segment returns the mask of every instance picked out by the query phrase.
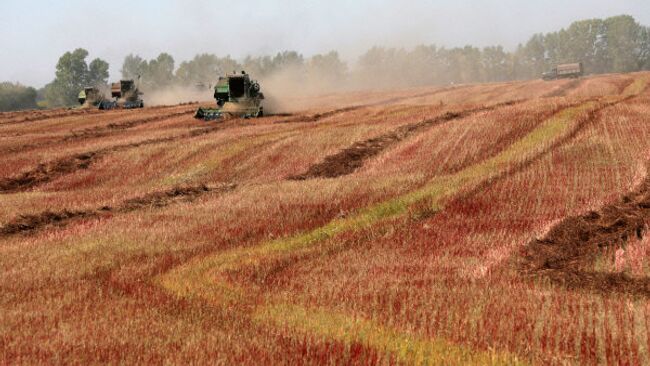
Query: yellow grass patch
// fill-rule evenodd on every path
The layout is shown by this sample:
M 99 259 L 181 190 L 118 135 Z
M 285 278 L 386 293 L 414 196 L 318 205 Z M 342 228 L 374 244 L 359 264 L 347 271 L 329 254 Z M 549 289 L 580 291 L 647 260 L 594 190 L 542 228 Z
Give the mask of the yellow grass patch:
M 512 355 L 493 351 L 477 352 L 469 348 L 452 344 L 439 339 L 428 339 L 417 335 L 386 327 L 370 320 L 351 317 L 345 314 L 321 309 L 309 309 L 291 304 L 278 303 L 266 307 L 255 313 L 253 318 L 259 322 L 320 335 L 328 339 L 333 339 L 347 344 L 362 343 L 384 352 L 394 355 L 397 361 L 416 365 L 514 365 L 525 364 Z

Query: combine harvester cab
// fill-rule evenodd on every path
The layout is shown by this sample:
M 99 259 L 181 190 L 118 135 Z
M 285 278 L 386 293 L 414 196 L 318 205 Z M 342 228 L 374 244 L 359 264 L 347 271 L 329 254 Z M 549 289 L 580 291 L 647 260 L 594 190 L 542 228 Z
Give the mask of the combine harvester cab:
M 233 118 L 254 118 L 263 116 L 263 107 L 261 103 L 264 97 L 260 90 L 260 85 L 255 80 L 251 80 L 248 74 L 247 75 L 243 70 L 241 74 L 232 74 L 225 77 L 220 77 L 214 89 L 214 97 L 217 103 L 217 108 L 199 108 L 195 114 L 195 118 L 202 119 L 206 121 L 215 120 L 228 117 Z
M 79 93 L 78 97 L 78 101 L 82 107 L 80 108 L 85 108 L 96 107 L 100 105 L 106 99 L 104 95 L 98 88 L 94 87 L 86 87 Z
M 542 79 L 547 81 L 560 79 L 571 78 L 581 78 L 584 74 L 584 70 L 583 65 L 580 61 L 579 63 L 564 64 L 558 65 L 548 72 L 542 73 Z
M 111 84 L 111 95 L 114 99 L 113 101 L 107 100 L 102 101 L 99 105 L 99 109 L 106 110 L 120 108 L 127 109 L 140 108 L 144 108 L 144 103 L 140 96 L 144 94 L 138 90 L 138 88 L 133 80 L 122 80 L 119 82 Z

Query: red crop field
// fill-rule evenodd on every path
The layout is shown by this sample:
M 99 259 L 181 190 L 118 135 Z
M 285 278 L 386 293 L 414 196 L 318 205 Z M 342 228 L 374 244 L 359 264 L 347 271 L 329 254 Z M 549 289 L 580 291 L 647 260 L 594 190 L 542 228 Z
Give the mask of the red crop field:
M 646 234 L 650 220 L 650 73 L 597 75 L 577 80 L 512 82 L 335 94 L 292 101 L 294 110 L 261 118 L 203 122 L 192 117 L 199 104 L 153 107 L 136 110 L 59 110 L 1 113 L 0 123 L 0 364 L 374 364 L 650 364 L 650 242 Z

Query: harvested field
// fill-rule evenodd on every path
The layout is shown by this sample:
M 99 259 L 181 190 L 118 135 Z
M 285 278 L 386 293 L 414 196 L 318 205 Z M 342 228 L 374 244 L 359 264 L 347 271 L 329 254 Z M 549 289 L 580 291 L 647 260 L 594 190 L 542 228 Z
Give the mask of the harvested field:
M 78 110 L 30 111 L 0 114 L 0 320 L 0 364 L 105 363 L 138 364 L 647 364 L 650 359 L 650 236 L 646 234 L 650 223 L 650 73 L 598 75 L 578 80 L 512 82 L 333 94 L 296 100 L 289 112 L 262 118 L 204 122 L 191 117 L 198 104 L 111 111 Z
M 621 248 L 634 239 L 641 240 L 645 236 L 650 220 L 650 177 L 646 177 L 641 186 L 631 193 L 624 195 L 620 201 L 607 205 L 596 211 L 591 211 L 583 215 L 566 218 L 552 228 L 543 238 L 531 241 L 522 252 L 520 266 L 522 271 L 533 276 L 545 277 L 567 288 L 592 290 L 607 294 L 619 293 L 636 296 L 650 297 L 650 278 L 633 278 L 625 273 L 619 272 L 612 273 L 596 272 L 592 270 L 593 262 L 606 251 Z
M 149 193 L 143 196 L 129 199 L 123 202 L 116 207 L 104 206 L 92 210 L 78 211 L 70 211 L 66 210 L 59 212 L 48 211 L 38 214 L 21 215 L 16 219 L 0 227 L 0 236 L 8 235 L 32 233 L 39 229 L 49 226 L 62 227 L 70 221 L 75 219 L 94 218 L 115 213 L 126 213 L 145 208 L 161 208 L 177 202 L 189 202 L 198 197 L 205 194 L 216 191 L 223 192 L 234 189 L 234 185 L 226 185 L 219 187 L 209 187 L 205 185 L 190 187 L 176 187 L 166 191 Z

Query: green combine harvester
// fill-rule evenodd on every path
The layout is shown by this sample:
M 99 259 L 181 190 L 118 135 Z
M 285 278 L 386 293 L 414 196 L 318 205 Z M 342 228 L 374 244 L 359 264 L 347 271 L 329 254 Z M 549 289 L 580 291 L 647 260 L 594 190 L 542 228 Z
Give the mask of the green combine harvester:
M 199 108 L 195 114 L 195 118 L 202 119 L 206 121 L 215 120 L 223 118 L 254 118 L 263 116 L 263 108 L 261 103 L 264 98 L 263 94 L 260 90 L 260 85 L 255 80 L 251 80 L 247 73 L 242 70 L 241 74 L 234 73 L 224 77 L 220 77 L 214 89 L 214 97 L 217 102 L 217 108 Z
M 103 110 L 118 109 L 118 108 L 123 109 L 144 108 L 144 103 L 141 98 L 142 92 L 140 92 L 134 80 L 122 80 L 111 85 L 111 95 L 114 99 L 112 100 L 103 99 L 99 104 L 99 109 Z

